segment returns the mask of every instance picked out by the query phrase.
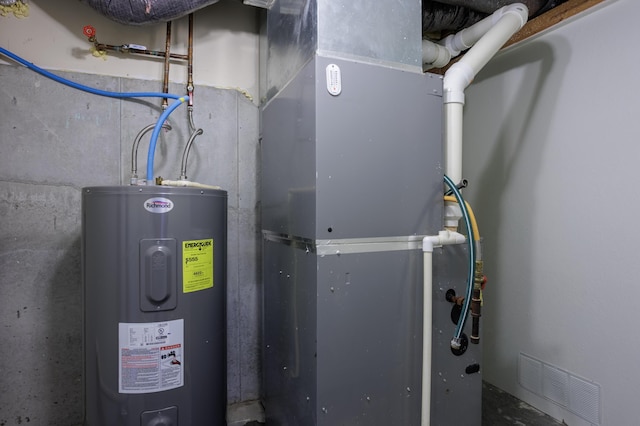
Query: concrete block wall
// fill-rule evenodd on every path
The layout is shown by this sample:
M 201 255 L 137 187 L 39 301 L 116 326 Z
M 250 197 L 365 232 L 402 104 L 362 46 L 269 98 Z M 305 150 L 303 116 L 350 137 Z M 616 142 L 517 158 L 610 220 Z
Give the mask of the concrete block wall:
M 0 379 L 3 390 L 0 394 L 0 425 L 30 424 L 56 426 L 80 425 L 83 417 L 82 340 L 82 291 L 80 269 L 81 188 L 86 186 L 127 184 L 130 176 L 132 142 L 140 129 L 156 120 L 161 111 L 159 99 L 123 100 L 100 97 L 69 88 L 21 67 L 0 64 Z M 259 395 L 259 264 L 260 248 L 257 186 L 258 130 L 259 114 L 256 106 L 238 91 L 196 86 L 195 125 L 204 129 L 204 134 L 196 139 L 189 158 L 188 177 L 193 180 L 220 186 L 229 192 L 228 255 L 228 400 L 230 404 L 257 399 Z M 174 180 L 179 175 L 182 150 L 189 136 L 186 106 L 180 106 L 168 120 L 174 128 L 160 137 L 156 154 L 155 173 Z M 75 73 L 57 73 L 68 79 L 105 90 L 122 91 L 161 91 L 160 82 Z M 144 178 L 149 133 L 142 140 L 138 154 L 138 174 Z M 171 85 L 171 93 L 184 93 L 184 86 Z

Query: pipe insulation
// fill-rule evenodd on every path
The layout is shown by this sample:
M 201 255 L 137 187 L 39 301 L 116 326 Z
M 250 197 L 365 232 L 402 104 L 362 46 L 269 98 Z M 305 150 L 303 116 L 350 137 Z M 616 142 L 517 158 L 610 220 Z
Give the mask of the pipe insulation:
M 458 31 L 471 25 L 484 18 L 486 14 L 468 8 L 447 4 L 443 2 L 425 1 L 422 4 L 422 16 L 423 34 L 442 31 L 446 30 L 451 31 Z
M 474 24 L 501 7 L 514 3 L 518 0 L 483 0 L 479 1 L 469 0 L 442 0 L 434 1 L 424 0 L 422 4 L 422 14 L 423 36 L 427 38 L 432 38 L 428 35 L 438 33 L 444 31 L 459 31 Z M 517 2 L 525 4 L 529 11 L 529 19 L 538 16 L 547 11 L 567 1 L 568 0 L 526 0 Z M 435 38 L 439 38 L 437 34 Z
M 175 1 L 153 0 L 80 0 L 87 4 L 101 14 L 114 21 L 128 25 L 139 25 L 170 21 L 187 15 L 197 10 L 218 2 L 218 0 L 187 0 Z
M 528 10 L 529 17 L 534 16 L 544 9 L 548 8 L 548 5 L 561 2 L 550 0 L 472 0 L 439 0 L 439 2 L 452 6 L 467 8 L 477 12 L 480 12 L 489 14 L 503 7 L 518 3 L 524 4 Z
M 454 183 L 460 182 L 462 178 L 463 108 L 465 101 L 464 91 L 474 79 L 477 74 L 507 41 L 514 34 L 527 22 L 528 10 L 524 4 L 518 3 L 499 9 L 491 16 L 463 31 L 465 35 L 455 35 L 448 43 L 454 46 L 464 47 L 478 37 L 477 41 L 461 59 L 450 67 L 444 76 L 443 85 L 445 155 L 446 161 L 446 173 Z M 480 34 L 486 30 L 485 35 Z

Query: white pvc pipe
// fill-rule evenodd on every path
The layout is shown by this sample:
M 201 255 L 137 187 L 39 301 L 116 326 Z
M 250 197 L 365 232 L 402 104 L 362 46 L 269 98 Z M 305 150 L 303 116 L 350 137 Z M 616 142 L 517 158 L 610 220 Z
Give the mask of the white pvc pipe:
M 433 299 L 433 265 L 432 260 L 433 248 L 438 246 L 454 244 L 461 244 L 466 241 L 466 237 L 459 233 L 447 230 L 443 230 L 436 236 L 427 236 L 423 238 L 422 248 L 423 250 L 423 337 L 422 360 L 422 382 L 421 389 L 422 393 L 421 408 L 421 426 L 429 426 L 431 415 L 432 359 Z
M 421 426 L 426 426 L 430 425 L 431 405 L 431 385 L 432 363 L 432 301 L 433 275 L 432 271 L 433 267 L 432 263 L 433 245 L 429 250 L 425 250 L 423 244 L 423 251 L 424 265 L 423 270 L 424 276 L 423 295 L 423 334 L 422 385 L 421 420 Z
M 526 23 L 529 11 L 525 5 L 517 3 L 502 8 L 470 29 L 444 43 L 453 57 L 461 52 L 455 53 L 456 49 L 464 50 L 475 43 L 469 52 L 445 73 L 443 85 L 443 94 L 445 126 L 444 137 L 445 137 L 446 173 L 455 184 L 462 180 L 462 135 L 464 92 L 475 76 L 494 55 L 506 41 Z M 433 271 L 433 247 L 448 244 L 459 244 L 465 242 L 465 237 L 459 233 L 446 230 L 441 232 L 436 236 L 428 236 L 423 239 L 423 339 L 422 374 L 421 426 L 429 426 L 431 414 L 432 359 Z M 438 52 L 429 50 L 425 54 L 437 56 Z M 425 49 L 433 49 L 428 44 Z
M 444 121 L 445 126 L 444 135 L 445 139 L 446 173 L 454 183 L 458 183 L 462 178 L 462 109 L 465 101 L 464 92 L 475 76 L 508 40 L 513 35 L 526 23 L 528 16 L 528 9 L 524 4 L 516 3 L 497 10 L 491 17 L 491 22 L 486 17 L 475 29 L 468 33 L 469 40 L 460 40 L 461 45 L 454 48 L 466 46 L 467 42 L 479 35 L 480 30 L 486 31 L 460 61 L 452 65 L 445 74 L 443 84 Z M 490 28 L 486 28 L 488 23 L 493 23 Z
M 528 10 L 524 4 L 517 3 L 501 8 L 493 14 L 500 17 L 495 23 L 473 46 L 458 63 L 463 62 L 472 69 L 473 75 L 477 74 L 507 41 L 527 22 Z
M 466 50 L 473 46 L 495 23 L 494 15 L 490 15 L 482 20 L 466 28 L 455 34 L 452 34 L 440 41 L 438 43 L 446 47 L 451 54 L 452 58 L 458 56 L 461 52 Z
M 445 159 L 445 172 L 450 179 L 457 185 L 462 179 L 462 162 L 463 140 L 463 103 L 455 103 L 451 102 L 444 104 L 444 134 L 445 141 L 444 145 Z
M 424 69 L 427 70 L 433 68 L 440 68 L 445 66 L 451 61 L 451 54 L 447 47 L 428 40 L 422 40 L 422 60 Z

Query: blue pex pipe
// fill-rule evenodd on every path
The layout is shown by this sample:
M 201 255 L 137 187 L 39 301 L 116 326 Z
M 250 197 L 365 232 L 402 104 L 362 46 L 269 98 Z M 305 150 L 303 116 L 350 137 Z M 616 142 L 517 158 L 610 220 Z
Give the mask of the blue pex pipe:
M 156 144 L 163 124 L 171 113 L 189 98 L 186 97 L 180 97 L 175 101 L 162 113 L 155 126 L 150 141 L 147 159 L 147 185 L 153 184 L 154 174 L 153 170 L 154 166 L 154 160 Z
M 1 47 L 0 48 L 0 54 L 5 56 L 48 78 L 65 85 L 82 91 L 101 96 L 115 98 L 133 98 L 152 97 L 174 99 L 178 100 L 166 109 L 160 117 L 152 134 L 151 141 L 149 147 L 147 170 L 147 183 L 153 183 L 153 164 L 155 149 L 162 125 L 171 113 L 180 105 L 185 102 L 188 98 L 183 96 L 173 94 L 157 92 L 116 92 L 106 91 L 94 88 L 77 83 L 59 76 L 41 68 L 29 62 L 17 55 Z

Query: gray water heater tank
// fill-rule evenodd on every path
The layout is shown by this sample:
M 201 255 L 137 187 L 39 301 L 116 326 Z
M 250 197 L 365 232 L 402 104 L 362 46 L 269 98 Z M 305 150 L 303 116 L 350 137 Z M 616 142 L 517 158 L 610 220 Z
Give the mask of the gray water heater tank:
M 82 201 L 82 253 L 84 300 L 84 352 L 85 426 L 181 426 L 226 425 L 226 257 L 227 193 L 221 190 L 148 186 L 84 187 Z

